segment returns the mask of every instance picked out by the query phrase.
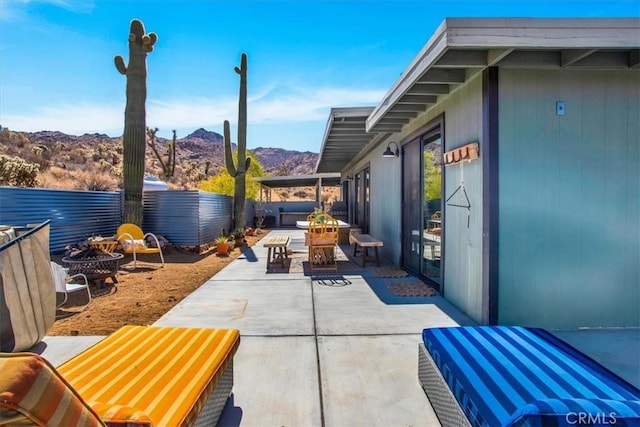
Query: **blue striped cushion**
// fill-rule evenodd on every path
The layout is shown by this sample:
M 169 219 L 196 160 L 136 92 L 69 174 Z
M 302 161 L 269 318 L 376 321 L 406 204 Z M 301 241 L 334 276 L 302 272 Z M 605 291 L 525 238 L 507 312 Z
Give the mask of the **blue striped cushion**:
M 640 391 L 590 358 L 551 334 L 541 329 L 505 326 L 480 327 L 432 328 L 423 330 L 423 340 L 426 347 L 472 425 L 477 426 L 580 426 L 578 416 L 589 421 L 588 425 L 619 426 L 640 426 Z

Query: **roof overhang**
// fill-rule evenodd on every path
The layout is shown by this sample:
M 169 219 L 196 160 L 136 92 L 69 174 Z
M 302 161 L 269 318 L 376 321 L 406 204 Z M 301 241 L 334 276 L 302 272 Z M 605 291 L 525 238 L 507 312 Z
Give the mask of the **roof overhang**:
M 444 21 L 377 107 L 371 113 L 366 121 L 366 132 L 374 133 L 389 132 L 400 132 L 407 123 L 445 98 L 456 88 L 487 67 L 554 69 L 638 69 L 640 65 L 640 18 L 533 19 L 519 18 L 515 19 L 449 18 Z
M 371 141 L 375 134 L 366 132 L 365 127 L 366 120 L 374 109 L 374 107 L 353 107 L 349 108 L 332 108 L 329 117 L 323 139 L 319 157 L 315 169 L 315 173 L 326 173 L 339 172 Z
M 255 177 L 254 180 L 259 182 L 261 186 L 271 189 L 276 188 L 307 187 L 324 186 L 322 187 L 336 186 L 340 186 L 340 173 L 322 173 L 320 174 L 306 175 L 284 176 Z

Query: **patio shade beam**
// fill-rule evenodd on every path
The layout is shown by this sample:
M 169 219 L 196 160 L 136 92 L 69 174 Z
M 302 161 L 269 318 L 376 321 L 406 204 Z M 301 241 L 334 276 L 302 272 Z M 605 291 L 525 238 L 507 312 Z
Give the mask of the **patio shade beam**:
M 430 69 L 422 75 L 418 81 L 420 83 L 452 83 L 459 84 L 464 83 L 466 78 L 466 74 L 464 69 Z
M 417 112 L 390 112 L 385 115 L 385 117 L 390 118 L 401 118 L 405 119 L 406 118 L 413 118 L 417 117 Z
M 408 90 L 407 94 L 416 95 L 435 95 L 448 94 L 450 91 L 450 86 L 447 84 L 418 83 L 417 83 Z
M 398 102 L 400 104 L 435 104 L 437 101 L 437 96 L 431 95 L 413 95 L 407 94 L 400 98 Z
M 632 68 L 639 68 L 640 66 L 640 49 L 635 49 L 630 51 L 629 56 L 629 67 Z
M 572 65 L 571 68 L 606 70 L 605 69 L 613 70 L 622 69 L 629 69 L 629 57 L 630 55 L 628 51 L 597 51 Z
M 377 132 L 387 132 L 396 133 L 401 131 L 404 126 L 405 125 L 391 125 L 377 124 L 373 129 Z
M 487 66 L 493 66 L 509 55 L 509 54 L 515 50 L 511 48 L 512 49 L 491 49 L 487 50 Z
M 433 68 L 469 68 L 480 67 L 482 68 L 487 66 L 487 58 L 486 51 L 482 50 L 465 51 L 463 50 L 449 50 L 443 54 L 441 58 L 434 63 Z
M 400 111 L 409 112 L 421 112 L 425 111 L 427 107 L 426 104 L 395 104 L 391 109 L 391 111 L 402 112 Z
M 566 67 L 570 66 L 578 62 L 592 54 L 598 50 L 592 49 L 580 49 L 578 50 L 567 50 L 561 51 L 561 66 Z
M 379 121 L 379 123 L 384 124 L 403 124 L 407 123 L 411 119 L 407 118 L 393 118 L 385 117 Z
M 364 130 L 364 126 L 363 123 L 359 122 L 336 122 L 334 125 L 334 129 L 355 129 Z

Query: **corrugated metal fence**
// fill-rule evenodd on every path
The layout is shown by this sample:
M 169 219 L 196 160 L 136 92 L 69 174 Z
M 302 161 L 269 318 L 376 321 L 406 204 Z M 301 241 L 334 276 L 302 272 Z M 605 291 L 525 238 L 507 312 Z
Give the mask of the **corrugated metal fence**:
M 65 246 L 94 235 L 108 236 L 114 235 L 123 218 L 123 201 L 121 192 L 102 192 L 61 190 L 8 187 L 0 187 L 0 224 L 15 225 L 23 225 L 51 220 L 51 232 L 50 249 L 52 253 L 61 253 Z M 232 197 L 200 191 L 159 191 L 144 193 L 144 231 L 163 235 L 174 244 L 182 246 L 197 246 L 213 242 L 223 228 L 230 232 L 233 202 Z M 253 202 L 248 200 L 245 208 L 248 221 L 253 216 Z
M 35 223 L 41 223 L 48 219 L 51 221 L 50 248 L 52 252 L 61 252 L 66 245 L 75 243 L 79 240 L 94 235 L 113 235 L 121 222 L 123 202 L 120 192 L 77 191 L 33 188 L 7 187 L 0 187 L 0 224 L 13 225 L 25 225 Z
M 200 245 L 213 242 L 215 238 L 221 234 L 221 229 L 225 228 L 228 232 L 232 221 L 233 198 L 228 196 L 208 192 L 196 191 L 157 191 L 144 193 L 144 218 L 143 227 L 145 231 L 163 235 L 174 244 L 184 246 Z

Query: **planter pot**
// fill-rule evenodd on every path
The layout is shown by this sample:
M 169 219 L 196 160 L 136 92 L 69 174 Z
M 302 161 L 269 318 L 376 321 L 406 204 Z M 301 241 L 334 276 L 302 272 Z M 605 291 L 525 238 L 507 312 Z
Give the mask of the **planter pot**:
M 216 251 L 219 257 L 220 256 L 227 256 L 230 250 L 230 246 L 229 243 L 225 242 L 226 243 L 216 243 Z
M 243 246 L 244 242 L 244 238 L 242 237 L 238 238 L 235 238 L 235 247 L 239 247 Z

